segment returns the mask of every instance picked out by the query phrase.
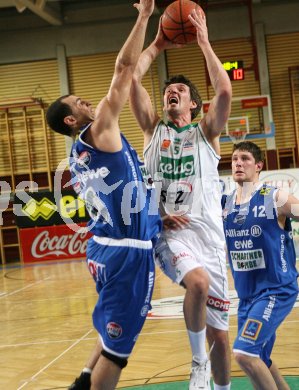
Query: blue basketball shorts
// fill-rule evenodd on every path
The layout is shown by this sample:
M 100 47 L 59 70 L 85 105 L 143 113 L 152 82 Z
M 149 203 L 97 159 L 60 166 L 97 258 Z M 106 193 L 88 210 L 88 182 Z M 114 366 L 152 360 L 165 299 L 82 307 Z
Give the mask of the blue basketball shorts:
M 155 268 L 151 241 L 144 241 L 128 239 L 117 240 L 94 237 L 89 240 L 87 248 L 87 262 L 89 270 L 95 281 L 99 297 L 93 312 L 93 323 L 100 336 L 104 350 L 122 358 L 127 358 L 131 353 L 140 332 L 143 326 L 148 312 L 151 308 L 150 303 L 154 286 Z M 104 240 L 104 246 L 94 239 Z
M 293 290 L 277 293 L 267 290 L 252 300 L 240 300 L 238 310 L 238 334 L 234 342 L 233 351 L 255 357 L 260 357 L 269 368 L 272 363 L 270 358 L 276 337 L 276 330 L 290 312 L 295 304 L 298 293 L 296 287 Z

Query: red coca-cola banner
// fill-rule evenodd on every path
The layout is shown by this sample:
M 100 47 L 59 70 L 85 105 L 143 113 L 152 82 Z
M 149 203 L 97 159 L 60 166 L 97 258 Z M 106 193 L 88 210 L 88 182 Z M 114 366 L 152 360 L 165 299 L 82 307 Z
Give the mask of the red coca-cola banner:
M 23 262 L 26 263 L 54 260 L 75 259 L 85 258 L 87 241 L 91 236 L 90 232 L 74 231 L 67 225 L 55 225 L 57 226 L 38 227 L 32 228 L 20 229 L 20 241 L 23 258 Z M 82 223 L 77 225 L 82 227 L 86 225 Z

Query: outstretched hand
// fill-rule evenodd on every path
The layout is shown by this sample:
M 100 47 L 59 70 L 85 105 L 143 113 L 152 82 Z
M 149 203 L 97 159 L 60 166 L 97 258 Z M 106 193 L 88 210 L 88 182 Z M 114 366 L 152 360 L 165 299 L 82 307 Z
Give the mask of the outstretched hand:
M 150 16 L 153 12 L 155 5 L 155 1 L 153 0 L 140 0 L 140 2 L 138 3 L 134 3 L 133 6 L 138 9 L 139 13 L 146 17 Z
M 199 45 L 204 44 L 202 43 L 208 42 L 208 31 L 206 23 L 206 17 L 204 13 L 199 9 L 193 9 L 190 15 L 189 14 L 189 19 L 194 26 L 195 26 L 197 33 L 197 40 Z

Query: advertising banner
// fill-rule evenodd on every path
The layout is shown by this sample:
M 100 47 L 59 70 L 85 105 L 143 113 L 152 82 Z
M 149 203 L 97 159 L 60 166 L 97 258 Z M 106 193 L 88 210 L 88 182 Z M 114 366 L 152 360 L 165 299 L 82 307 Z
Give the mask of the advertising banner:
M 86 255 L 86 250 L 87 242 L 91 235 L 89 232 L 84 231 L 80 232 L 80 231 L 75 232 L 67 225 L 57 225 L 59 226 L 40 227 L 20 229 L 20 244 L 24 263 L 28 263 L 55 260 L 80 259 L 80 258 L 84 259 Z M 77 224 L 82 227 L 87 224 Z
M 67 191 L 62 191 L 60 195 L 53 192 L 46 192 L 42 191 L 38 192 L 24 192 L 15 194 L 14 203 L 14 213 L 16 216 L 16 222 L 18 227 L 23 228 L 27 228 L 39 226 L 49 226 L 66 224 L 65 219 L 70 218 L 73 223 L 87 222 L 90 219 L 84 203 L 72 189 Z

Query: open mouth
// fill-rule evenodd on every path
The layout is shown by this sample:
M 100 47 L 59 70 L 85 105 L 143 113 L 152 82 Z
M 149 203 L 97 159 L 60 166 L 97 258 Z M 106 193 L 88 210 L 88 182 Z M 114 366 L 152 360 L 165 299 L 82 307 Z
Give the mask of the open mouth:
M 175 97 L 170 97 L 168 102 L 170 103 L 168 104 L 177 104 L 178 103 L 178 99 Z

